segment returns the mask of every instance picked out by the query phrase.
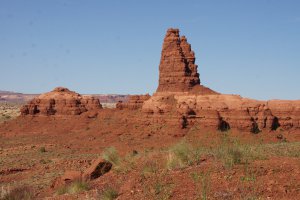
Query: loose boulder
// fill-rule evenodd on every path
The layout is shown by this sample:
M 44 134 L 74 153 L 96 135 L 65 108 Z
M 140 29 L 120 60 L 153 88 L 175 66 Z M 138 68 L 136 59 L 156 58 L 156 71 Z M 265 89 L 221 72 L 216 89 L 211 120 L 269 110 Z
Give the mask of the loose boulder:
M 58 177 L 58 178 L 54 180 L 53 185 L 52 183 L 51 188 L 57 188 L 62 187 L 66 185 L 68 185 L 76 181 L 78 181 L 82 180 L 82 172 L 80 171 L 67 171 L 60 177 Z
M 101 158 L 98 158 L 93 162 L 91 166 L 84 171 L 82 176 L 84 180 L 92 180 L 98 178 L 108 172 L 109 172 L 112 167 L 112 164 L 109 162 Z

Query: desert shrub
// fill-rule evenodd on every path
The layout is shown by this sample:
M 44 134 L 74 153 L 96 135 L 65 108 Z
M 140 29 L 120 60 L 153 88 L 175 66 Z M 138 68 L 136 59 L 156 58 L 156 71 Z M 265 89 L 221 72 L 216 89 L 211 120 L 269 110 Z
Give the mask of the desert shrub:
M 44 147 L 40 147 L 39 152 L 44 153 L 46 152 L 46 148 Z
M 17 187 L 9 191 L 0 199 L 4 200 L 30 200 L 34 198 L 33 191 L 28 187 Z
M 7 115 L 5 115 L 4 118 L 8 120 L 9 119 L 11 119 L 11 116 Z
M 73 194 L 75 194 L 80 193 L 80 192 L 89 190 L 89 186 L 87 182 L 81 181 L 76 181 L 70 185 L 68 189 L 68 193 Z
M 245 164 L 246 162 L 250 162 L 254 160 L 263 160 L 267 158 L 266 153 L 262 145 L 240 143 L 237 139 L 233 138 L 229 138 L 228 135 L 225 134 L 221 136 L 221 141 L 216 147 L 211 150 L 211 154 L 212 154 L 217 158 L 221 160 L 226 168 L 230 168 L 238 164 Z
M 52 161 L 48 159 L 44 160 L 46 159 L 42 159 L 39 161 L 42 165 L 43 164 L 51 163 Z
M 254 182 L 256 181 L 256 177 L 253 171 L 249 166 L 249 164 L 247 161 L 244 166 L 244 176 L 241 176 L 241 181 L 247 182 L 252 181 L 250 182 Z
M 300 156 L 300 142 L 279 142 L 281 143 L 276 143 L 266 144 L 260 147 L 264 152 L 270 156 L 277 156 L 290 157 L 294 157 L 299 158 Z
M 121 160 L 119 155 L 117 151 L 114 147 L 110 147 L 106 148 L 102 154 L 102 158 L 112 163 L 113 165 L 113 167 L 119 166 Z
M 153 185 L 155 199 L 159 199 L 164 200 L 170 199 L 172 191 L 173 186 L 171 185 L 173 184 L 168 184 L 158 181 L 154 183 L 154 187 Z
M 117 193 L 119 192 L 114 189 L 110 187 L 109 187 L 104 190 L 100 199 L 103 200 L 113 200 L 117 198 L 119 194 Z
M 130 153 L 129 153 L 122 159 L 120 159 L 120 167 L 119 171 L 125 173 L 135 168 L 136 166 L 137 161 L 140 157 L 140 155 L 138 153 L 132 152 Z
M 166 183 L 166 182 L 164 179 L 165 174 L 161 175 L 157 175 L 159 176 L 155 177 L 155 181 L 148 185 L 148 191 L 146 191 L 147 197 L 147 199 L 156 199 L 165 200 L 170 199 L 170 198 L 172 195 L 174 184 L 170 183 Z
M 61 186 L 63 187 L 59 187 L 56 192 L 57 195 L 62 195 L 68 193 L 68 187 L 66 186 Z
M 185 141 L 181 141 L 170 148 L 168 153 L 167 162 L 167 168 L 170 169 L 183 168 L 199 162 L 200 158 L 200 154 L 201 156 L 199 149 L 193 148 L 193 146 Z
M 149 177 L 154 174 L 158 173 L 159 167 L 157 161 L 153 160 L 149 160 L 145 162 L 143 166 L 141 174 L 143 178 L 145 178 Z
M 233 141 L 228 138 L 226 134 L 224 134 L 221 139 L 221 143 L 215 148 L 211 151 L 214 151 L 212 152 L 216 157 L 222 161 L 225 167 L 230 168 L 235 165 L 241 163 L 245 154 L 245 150 L 244 146 L 240 144 L 236 141 Z
M 134 168 L 136 164 L 136 160 L 139 158 L 139 154 L 135 151 L 127 154 L 125 157 L 121 158 L 119 154 L 115 148 L 113 147 L 107 147 L 102 154 L 102 158 L 112 163 L 113 167 L 113 171 L 114 170 L 119 173 L 126 173 Z
M 208 195 L 210 182 L 210 175 L 209 173 L 205 173 L 201 172 L 202 173 L 193 172 L 195 173 L 191 173 L 192 180 L 193 180 L 196 187 L 197 191 L 201 191 L 201 199 L 205 200 L 208 199 Z
M 244 155 L 243 156 L 243 151 L 239 148 L 230 148 L 228 151 L 229 154 L 233 164 L 240 164 L 242 161 L 242 159 Z
M 68 185 L 58 188 L 58 189 L 56 193 L 59 195 L 66 194 L 66 193 L 71 194 L 75 194 L 80 193 L 80 192 L 89 190 L 89 184 L 86 182 L 79 180 L 77 181 L 76 181 Z

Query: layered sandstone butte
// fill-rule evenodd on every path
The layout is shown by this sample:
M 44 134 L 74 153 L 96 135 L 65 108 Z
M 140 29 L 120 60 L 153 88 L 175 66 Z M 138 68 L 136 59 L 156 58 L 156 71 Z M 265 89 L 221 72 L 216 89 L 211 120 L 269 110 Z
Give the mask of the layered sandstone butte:
M 124 102 L 120 101 L 116 104 L 116 108 L 119 109 L 127 109 L 132 110 L 141 109 L 143 105 L 144 101 L 149 100 L 151 96 L 148 94 L 144 95 L 130 95 L 127 102 Z
M 202 126 L 226 131 L 232 128 L 255 133 L 264 130 L 275 130 L 279 127 L 284 130 L 300 128 L 300 101 L 283 101 L 279 100 L 263 101 L 259 101 L 251 99 L 243 98 L 237 95 L 223 95 L 201 85 L 195 62 L 195 55 L 184 36 L 180 37 L 178 29 L 168 29 L 163 45 L 159 70 L 159 85 L 157 90 L 151 98 L 143 103 L 142 110 L 147 116 L 147 120 L 151 119 L 156 123 L 162 121 L 163 123 L 168 122 L 183 128 L 191 127 L 196 124 Z
M 98 99 L 90 96 L 83 96 L 66 88 L 60 87 L 56 87 L 53 91 L 46 93 L 40 95 L 32 100 L 26 105 L 21 108 L 21 115 L 44 115 L 48 116 L 49 115 L 79 115 L 85 112 L 90 111 L 97 111 L 102 108 L 102 107 Z
M 199 74 L 197 70 L 198 67 L 195 63 L 195 57 L 194 53 L 191 49 L 191 45 L 187 41 L 185 36 L 180 37 L 179 33 L 179 29 L 175 29 L 169 28 L 164 39 L 161 55 L 161 58 L 159 68 L 159 85 L 156 92 L 196 92 L 200 94 L 215 94 L 217 93 L 205 87 L 200 85 L 200 81 Z

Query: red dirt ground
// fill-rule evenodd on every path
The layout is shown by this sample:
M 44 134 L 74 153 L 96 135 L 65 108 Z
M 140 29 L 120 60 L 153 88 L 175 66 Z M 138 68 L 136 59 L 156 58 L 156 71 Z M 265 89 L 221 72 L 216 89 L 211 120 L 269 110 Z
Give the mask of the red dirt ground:
M 35 199 L 101 199 L 105 190 L 109 187 L 114 188 L 118 193 L 118 199 L 275 199 L 300 199 L 300 131 L 286 132 L 280 130 L 271 132 L 262 132 L 258 134 L 244 133 L 233 130 L 225 134 L 214 130 L 205 129 L 196 124 L 188 129 L 182 129 L 163 123 L 151 123 L 143 120 L 143 114 L 138 110 L 128 110 L 102 109 L 96 118 L 89 118 L 84 114 L 70 117 L 44 116 L 35 117 L 29 116 L 22 117 L 0 124 L 0 183 L 2 192 L 11 188 L 21 186 L 27 186 L 31 189 Z M 132 156 L 132 160 L 125 165 L 121 166 L 122 170 L 113 170 L 89 183 L 91 189 L 75 194 L 58 195 L 55 190 L 50 187 L 54 180 L 68 170 L 83 170 L 90 166 L 91 161 L 101 156 L 106 147 L 115 147 L 121 158 L 131 155 L 133 151 L 138 151 L 136 157 Z M 170 169 L 166 168 L 169 147 L 183 140 L 191 146 L 200 146 L 206 149 L 199 154 L 201 158 L 198 163 L 194 163 L 178 169 Z M 228 144 L 222 143 L 224 137 L 229 139 L 229 143 L 237 140 L 241 147 L 248 145 L 256 157 L 250 161 L 245 162 L 247 155 L 242 152 L 242 161 L 230 167 L 226 167 L 223 160 L 214 150 Z M 278 139 L 279 134 L 283 135 L 283 139 Z M 42 146 L 46 151 L 41 151 Z M 150 168 L 150 172 L 146 170 Z

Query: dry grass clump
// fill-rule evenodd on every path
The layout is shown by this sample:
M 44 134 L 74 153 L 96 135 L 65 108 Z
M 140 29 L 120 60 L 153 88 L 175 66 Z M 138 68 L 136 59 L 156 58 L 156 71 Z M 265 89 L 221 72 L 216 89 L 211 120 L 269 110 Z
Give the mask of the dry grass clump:
M 108 161 L 113 164 L 113 167 L 116 167 L 120 165 L 121 161 L 121 159 L 116 149 L 114 148 L 116 147 L 110 147 L 106 148 L 102 154 L 102 158 Z
M 147 178 L 152 176 L 153 174 L 157 174 L 159 171 L 159 166 L 158 161 L 154 159 L 149 159 L 151 160 L 146 160 L 143 165 L 141 173 L 141 175 L 143 178 Z
M 261 149 L 265 152 L 269 154 L 267 155 L 273 156 L 292 157 L 300 158 L 300 142 L 281 142 L 279 143 L 275 143 L 265 144 L 261 146 Z
M 20 187 L 13 188 L 12 190 L 10 190 L 6 191 L 5 194 L 4 194 L 0 196 L 1 200 L 30 200 L 34 198 L 33 192 L 31 188 L 24 186 Z
M 208 199 L 208 195 L 210 187 L 210 175 L 207 171 L 206 173 L 202 172 L 201 173 L 193 172 L 192 174 L 191 172 L 191 177 L 195 185 L 197 192 L 201 194 L 198 194 L 198 198 L 203 200 L 204 200 Z M 201 198 L 200 197 L 201 195 Z
M 119 195 L 118 191 L 111 187 L 109 187 L 105 189 L 102 194 L 100 199 L 103 200 L 112 200 L 116 199 Z
M 222 162 L 225 167 L 230 169 L 231 168 L 235 165 L 248 163 L 255 160 L 263 160 L 267 158 L 267 155 L 264 149 L 262 144 L 253 144 L 241 143 L 238 139 L 230 137 L 227 133 L 222 133 L 219 138 L 219 142 L 218 142 L 212 146 L 208 147 L 202 146 L 201 145 L 197 147 L 199 150 L 205 154 L 208 154 L 213 156 Z
M 75 194 L 85 191 L 89 190 L 89 188 L 90 188 L 88 183 L 80 180 L 74 182 L 69 185 L 64 186 L 58 189 L 57 192 L 58 195 L 67 194 L 65 193 L 71 194 Z
M 201 151 L 198 151 L 201 149 L 195 148 L 190 144 L 183 140 L 183 141 L 180 142 L 171 147 L 168 152 L 167 159 L 167 169 L 179 169 L 184 168 L 188 166 L 190 166 L 194 164 L 198 164 L 200 163 Z
M 44 147 L 40 147 L 39 150 L 40 153 L 45 153 L 46 152 L 46 148 L 43 146 Z
M 115 147 L 107 147 L 102 154 L 102 158 L 112 163 L 113 167 L 112 169 L 117 172 L 120 173 L 126 173 L 135 168 L 136 164 L 136 162 L 139 157 L 138 153 L 135 151 L 126 155 L 126 156 L 122 158 L 119 154 Z

